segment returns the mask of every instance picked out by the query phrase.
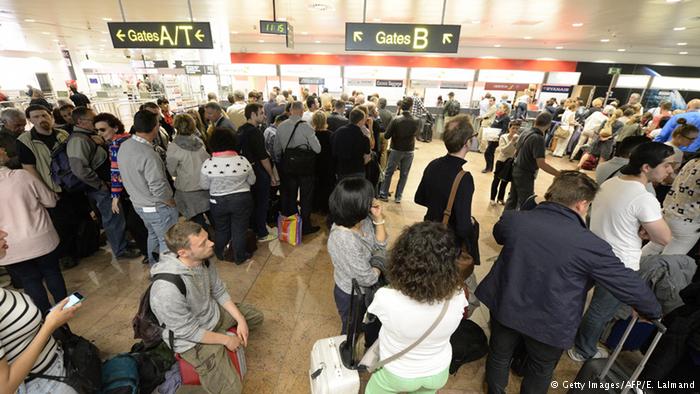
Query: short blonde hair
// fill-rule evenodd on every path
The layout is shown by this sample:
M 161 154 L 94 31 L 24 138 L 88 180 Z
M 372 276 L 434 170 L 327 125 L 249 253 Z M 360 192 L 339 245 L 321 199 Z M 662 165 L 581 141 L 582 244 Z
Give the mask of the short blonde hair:
M 187 114 L 180 114 L 175 116 L 173 123 L 173 127 L 177 130 L 178 135 L 186 136 L 196 134 L 197 131 L 195 119 L 191 115 Z
M 592 106 L 595 107 L 602 107 L 603 103 L 603 98 L 597 98 L 592 101 Z
M 311 122 L 312 126 L 315 130 L 326 130 L 328 127 L 327 120 L 327 116 L 324 111 L 320 110 L 317 110 L 312 116 Z

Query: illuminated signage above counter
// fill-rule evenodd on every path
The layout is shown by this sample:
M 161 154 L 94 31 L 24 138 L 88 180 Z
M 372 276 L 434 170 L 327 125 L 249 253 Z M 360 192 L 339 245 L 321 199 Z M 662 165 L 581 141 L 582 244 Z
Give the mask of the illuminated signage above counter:
M 346 23 L 345 46 L 345 51 L 373 51 L 396 52 L 411 52 L 458 53 L 460 25 L 399 24 L 369 23 Z
M 109 22 L 108 27 L 114 48 L 143 48 L 182 49 L 213 49 L 213 41 L 209 22 Z

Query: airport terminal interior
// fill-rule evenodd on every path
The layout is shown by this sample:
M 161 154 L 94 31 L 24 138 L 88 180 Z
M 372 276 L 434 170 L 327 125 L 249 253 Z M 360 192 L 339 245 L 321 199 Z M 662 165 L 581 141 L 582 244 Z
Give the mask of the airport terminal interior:
M 164 0 L 36 1 L 0 0 L 0 386 L 0 393 L 444 393 L 700 393 L 700 15 L 700 0 L 529 0 Z

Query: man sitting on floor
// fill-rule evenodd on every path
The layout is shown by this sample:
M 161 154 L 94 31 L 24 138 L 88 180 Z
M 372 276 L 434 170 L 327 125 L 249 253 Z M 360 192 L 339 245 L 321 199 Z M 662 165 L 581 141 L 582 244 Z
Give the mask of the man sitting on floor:
M 213 242 L 209 240 L 207 232 L 198 224 L 186 221 L 177 223 L 166 232 L 166 242 L 170 251 L 162 255 L 159 263 L 153 266 L 151 275 L 168 273 L 180 275 L 185 285 L 187 295 L 183 295 L 176 285 L 166 280 L 158 280 L 153 283 L 150 294 L 150 306 L 158 321 L 164 324 L 163 339 L 168 345 L 171 330 L 174 337 L 173 350 L 196 369 L 203 387 L 209 393 L 240 393 L 243 385 L 226 351 L 235 351 L 240 345 L 247 346 L 249 330 L 259 327 L 263 320 L 263 314 L 252 306 L 242 303 L 234 303 L 213 264 L 209 264 L 208 259 L 213 256 Z M 226 331 L 233 326 L 237 326 L 237 336 L 227 335 Z

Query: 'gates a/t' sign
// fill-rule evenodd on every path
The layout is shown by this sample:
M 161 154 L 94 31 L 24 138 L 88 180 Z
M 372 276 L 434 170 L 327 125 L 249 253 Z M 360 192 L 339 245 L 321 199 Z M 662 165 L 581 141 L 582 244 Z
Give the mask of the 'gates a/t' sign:
M 367 23 L 346 23 L 345 44 L 345 51 L 379 51 L 402 52 L 423 52 L 454 53 L 458 52 L 460 33 L 460 25 L 401 24 Z
M 174 48 L 181 49 L 213 49 L 213 41 L 209 22 L 109 22 L 108 27 L 114 48 L 157 48 L 170 49 Z

